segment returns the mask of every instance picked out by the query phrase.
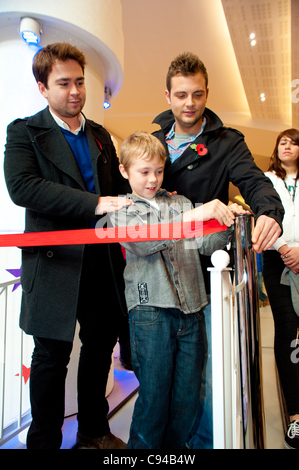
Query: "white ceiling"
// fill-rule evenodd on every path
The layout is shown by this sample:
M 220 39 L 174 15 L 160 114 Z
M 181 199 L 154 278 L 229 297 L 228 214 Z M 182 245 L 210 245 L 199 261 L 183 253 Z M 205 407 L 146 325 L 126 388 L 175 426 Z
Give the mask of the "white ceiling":
M 225 124 L 238 129 L 245 134 L 246 141 L 260 167 L 266 171 L 278 132 L 291 127 L 299 127 L 299 104 L 292 103 L 291 94 L 299 96 L 299 39 L 298 27 L 293 26 L 299 24 L 299 0 L 121 0 L 123 12 L 124 54 L 124 79 L 122 89 L 111 101 L 112 107 L 105 111 L 105 127 L 121 141 L 135 130 L 154 131 L 157 127 L 151 124 L 156 115 L 169 108 L 164 96 L 166 74 L 172 59 L 182 52 L 190 51 L 198 55 L 205 64 L 209 75 L 209 91 L 208 107 L 218 114 Z M 257 44 L 252 48 L 249 37 L 254 31 Z M 265 93 L 266 100 L 261 102 L 260 93 Z M 298 82 L 292 89 L 292 82 L 295 78 Z

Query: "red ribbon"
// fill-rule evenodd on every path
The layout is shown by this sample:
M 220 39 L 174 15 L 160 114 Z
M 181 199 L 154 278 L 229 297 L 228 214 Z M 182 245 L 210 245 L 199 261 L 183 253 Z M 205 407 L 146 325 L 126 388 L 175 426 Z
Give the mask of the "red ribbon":
M 141 226 L 114 227 L 110 228 L 73 230 L 65 231 L 40 232 L 30 233 L 8 234 L 0 234 L 0 247 L 25 247 L 44 246 L 69 245 L 132 242 L 162 240 L 175 239 L 192 238 L 217 232 L 225 231 L 228 227 L 220 225 L 216 218 L 207 222 L 201 222 L 148 225 Z

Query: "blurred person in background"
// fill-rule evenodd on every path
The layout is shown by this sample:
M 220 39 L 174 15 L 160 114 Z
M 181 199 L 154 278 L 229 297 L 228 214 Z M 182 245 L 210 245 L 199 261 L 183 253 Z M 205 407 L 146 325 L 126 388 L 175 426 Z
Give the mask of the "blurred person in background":
M 283 223 L 283 235 L 274 243 L 272 247 L 263 253 L 263 271 L 264 281 L 273 315 L 275 328 L 274 352 L 282 389 L 285 399 L 290 419 L 290 423 L 285 438 L 285 447 L 289 449 L 299 449 L 299 367 L 295 352 L 298 344 L 299 311 L 297 301 L 299 282 L 299 191 L 298 187 L 299 169 L 299 129 L 288 129 L 279 134 L 270 162 L 269 169 L 265 174 L 272 182 L 275 189 L 280 196 L 285 212 Z

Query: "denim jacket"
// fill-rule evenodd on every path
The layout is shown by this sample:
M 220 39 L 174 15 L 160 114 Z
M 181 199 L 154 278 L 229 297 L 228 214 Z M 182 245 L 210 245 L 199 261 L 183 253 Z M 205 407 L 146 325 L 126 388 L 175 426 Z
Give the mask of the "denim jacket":
M 208 304 L 199 254 L 211 255 L 215 250 L 223 248 L 228 242 L 230 235 L 230 229 L 226 231 L 196 238 L 195 240 L 186 239 L 172 240 L 159 240 L 121 243 L 126 250 L 126 266 L 124 274 L 125 282 L 125 291 L 127 306 L 129 311 L 138 305 L 146 305 L 164 308 L 176 308 L 187 314 L 198 312 Z M 154 207 L 147 201 L 130 194 L 126 196 L 134 200 L 135 205 L 125 207 L 119 211 L 108 215 L 113 226 L 139 226 L 144 224 L 173 223 L 182 221 L 182 213 L 192 208 L 191 202 L 183 196 L 168 196 L 167 192 L 162 190 L 157 193 L 155 200 L 159 206 L 159 210 Z

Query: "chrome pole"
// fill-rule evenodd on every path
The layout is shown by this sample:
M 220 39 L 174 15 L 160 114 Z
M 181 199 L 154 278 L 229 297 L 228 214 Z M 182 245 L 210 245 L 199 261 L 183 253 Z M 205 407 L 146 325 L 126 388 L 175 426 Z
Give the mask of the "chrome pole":
M 249 215 L 241 215 L 236 217 L 235 225 L 234 248 L 234 256 L 237 308 L 238 314 L 239 344 L 239 350 L 241 377 L 240 389 L 242 405 L 243 444 L 245 449 L 265 449 L 265 424 L 263 394 L 262 373 L 262 362 L 260 328 L 260 320 L 258 296 L 257 277 L 255 254 L 252 248 L 251 239 L 251 235 L 254 222 L 253 217 Z

